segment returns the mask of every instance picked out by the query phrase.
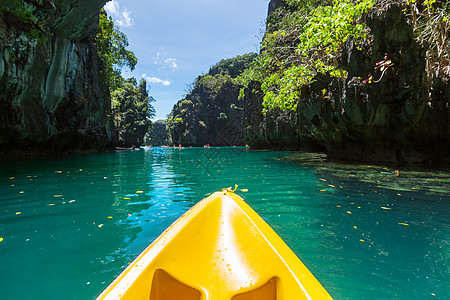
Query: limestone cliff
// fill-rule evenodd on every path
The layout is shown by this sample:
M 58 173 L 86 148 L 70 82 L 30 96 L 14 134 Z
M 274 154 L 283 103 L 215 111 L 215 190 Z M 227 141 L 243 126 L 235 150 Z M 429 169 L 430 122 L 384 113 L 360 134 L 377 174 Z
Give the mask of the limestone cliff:
M 221 61 L 212 67 L 207 74 L 198 77 L 194 83 L 192 89 L 185 98 L 179 101 L 174 107 L 168 118 L 167 126 L 169 131 L 172 143 L 177 145 L 181 144 L 185 146 L 202 146 L 206 144 L 213 146 L 221 146 L 244 145 L 242 124 L 244 108 L 242 106 L 243 102 L 238 100 L 239 97 L 240 87 L 235 80 L 255 57 L 256 55 L 252 53 Z
M 357 50 L 351 39 L 347 41 L 340 63 L 342 68 L 348 71 L 347 79 L 343 80 L 326 76 L 318 76 L 311 85 L 303 87 L 302 95 L 296 111 L 269 111 L 266 115 L 262 115 L 261 110 L 262 94 L 256 81 L 247 89 L 244 106 L 251 111 L 244 123 L 247 141 L 251 146 L 281 149 L 308 149 L 325 151 L 333 157 L 352 160 L 394 162 L 418 162 L 423 163 L 445 161 L 449 161 L 450 137 L 450 112 L 449 108 L 450 86 L 448 78 L 435 76 L 431 82 L 426 73 L 425 49 L 415 41 L 412 29 L 400 5 L 393 3 L 372 11 L 366 17 L 366 23 L 370 27 L 372 36 L 369 49 Z M 387 54 L 393 63 L 393 67 L 388 69 L 379 82 L 370 84 L 362 82 L 374 71 L 374 66 Z M 379 73 L 374 81 L 379 79 Z
M 99 77 L 99 64 L 93 41 L 97 28 L 99 11 L 107 0 L 30 0 L 26 1 L 0 0 L 0 152 L 4 154 L 18 151 L 27 153 L 75 152 L 105 148 L 113 139 L 113 133 L 107 115 L 110 109 L 109 96 L 102 86 L 102 81 Z

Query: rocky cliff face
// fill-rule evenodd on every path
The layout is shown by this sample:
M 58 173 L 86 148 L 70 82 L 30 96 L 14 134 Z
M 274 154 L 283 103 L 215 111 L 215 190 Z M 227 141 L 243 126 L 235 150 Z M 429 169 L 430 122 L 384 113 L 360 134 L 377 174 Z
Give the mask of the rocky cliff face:
M 107 0 L 31 0 L 27 1 L 1 0 L 0 21 L 0 152 L 4 154 L 14 152 L 70 152 L 105 148 L 113 139 L 110 123 L 106 114 L 110 110 L 109 97 L 102 86 L 102 81 L 98 76 L 99 65 L 93 41 L 97 28 L 99 10 Z
M 268 147 L 282 149 L 309 149 L 326 151 L 333 157 L 351 160 L 401 162 L 429 162 L 448 161 L 450 148 L 449 117 L 450 84 L 446 78 L 434 78 L 430 83 L 425 70 L 425 50 L 415 41 L 412 30 L 399 5 L 391 4 L 381 10 L 375 10 L 368 15 L 366 21 L 371 30 L 373 37 L 368 50 L 358 51 L 351 40 L 347 42 L 340 63 L 348 72 L 347 80 L 341 80 L 325 76 L 318 77 L 314 83 L 304 88 L 303 96 L 295 112 L 270 111 L 267 115 L 258 114 L 252 115 L 245 125 L 249 129 L 246 133 L 247 142 L 256 147 Z M 246 93 L 245 106 L 255 112 L 260 111 L 262 97 L 256 82 Z M 382 60 L 386 53 L 394 65 L 387 70 L 379 82 L 375 83 L 382 75 L 373 71 L 377 62 Z M 373 73 L 375 78 L 371 84 L 367 84 L 362 81 Z
M 239 86 L 235 85 L 230 82 L 226 82 L 219 91 L 212 90 L 202 85 L 194 88 L 188 96 L 183 100 L 177 103 L 172 112 L 175 118 L 169 119 L 169 129 L 172 143 L 177 145 L 181 144 L 184 146 L 202 146 L 208 144 L 215 146 L 222 146 L 243 145 L 243 138 L 241 125 L 242 115 L 242 110 L 237 106 L 239 93 Z
M 223 146 L 244 145 L 243 136 L 242 120 L 245 118 L 244 113 L 243 102 L 238 100 L 241 86 L 236 82 L 236 78 L 247 68 L 249 64 L 256 56 L 256 54 L 250 53 L 230 59 L 223 60 L 211 67 L 208 73 L 197 78 L 189 94 L 175 105 L 169 116 L 167 124 L 170 136 L 171 142 L 176 145 L 181 144 L 185 146 L 202 146 L 206 144 L 213 146 Z
M 275 9 L 282 8 L 286 8 L 287 6 L 284 0 L 272 0 L 269 2 L 268 9 L 268 15 L 269 15 L 277 10 Z

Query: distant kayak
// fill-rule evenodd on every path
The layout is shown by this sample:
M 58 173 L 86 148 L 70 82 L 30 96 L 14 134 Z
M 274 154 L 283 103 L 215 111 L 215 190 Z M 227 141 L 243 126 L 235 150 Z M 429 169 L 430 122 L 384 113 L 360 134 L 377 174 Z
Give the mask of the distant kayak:
M 218 300 L 256 300 L 333 299 L 307 268 L 263 219 L 238 196 L 229 189 L 225 189 L 202 200 L 177 220 L 134 261 L 116 279 L 97 299 L 112 299 L 189 300 L 193 299 Z
M 138 150 L 141 148 L 132 147 L 128 148 L 124 147 L 115 147 L 116 150 Z

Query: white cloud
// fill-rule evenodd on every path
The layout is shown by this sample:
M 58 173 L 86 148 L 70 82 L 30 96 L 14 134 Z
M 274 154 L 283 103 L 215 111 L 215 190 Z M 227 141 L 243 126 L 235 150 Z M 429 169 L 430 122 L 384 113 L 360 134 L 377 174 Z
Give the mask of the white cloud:
M 125 27 L 130 27 L 134 24 L 134 20 L 135 19 L 131 18 L 131 12 L 126 9 L 124 9 L 124 11 L 122 13 L 122 18 L 116 21 L 118 25 L 118 26 Z
M 169 67 L 174 69 L 178 67 L 177 60 L 178 59 L 173 58 L 169 58 L 164 61 L 164 62 L 166 66 L 170 66 Z
M 131 16 L 131 12 L 125 8 L 122 10 L 118 1 L 116 0 L 112 0 L 108 2 L 107 2 L 104 8 L 107 12 L 109 16 L 111 16 L 116 24 L 117 25 L 121 27 L 130 27 L 134 24 L 134 20 Z
M 142 76 L 147 82 L 156 84 L 160 84 L 164 86 L 168 86 L 172 83 L 170 81 L 166 80 L 159 79 L 161 78 L 147 76 L 147 74 L 143 74 Z
M 161 52 L 157 52 L 156 54 L 157 55 L 153 57 L 153 63 L 156 65 L 160 64 L 159 63 L 159 58 L 161 54 L 159 53 Z
M 114 0 L 107 2 L 104 7 L 108 14 L 113 15 L 120 15 L 119 10 L 120 12 L 120 7 L 118 3 Z
M 158 65 L 160 66 L 160 70 L 163 70 L 168 68 L 173 69 L 179 68 L 178 67 L 178 63 L 176 58 L 170 58 L 172 57 L 166 58 L 164 58 L 168 56 L 167 55 L 166 53 L 157 52 L 153 57 L 153 64 Z M 161 48 L 162 50 L 164 49 L 162 48 Z

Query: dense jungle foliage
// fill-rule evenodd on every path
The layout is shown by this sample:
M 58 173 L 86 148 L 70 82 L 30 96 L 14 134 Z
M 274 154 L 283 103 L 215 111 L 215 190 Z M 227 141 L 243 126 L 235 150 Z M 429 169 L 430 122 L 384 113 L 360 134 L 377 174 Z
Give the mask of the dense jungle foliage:
M 240 83 L 246 87 L 253 81 L 261 82 L 264 95 L 263 109 L 280 108 L 284 110 L 296 110 L 301 97 L 301 87 L 310 84 L 318 74 L 325 74 L 341 78 L 346 78 L 347 74 L 345 70 L 341 69 L 338 62 L 344 43 L 351 37 L 359 50 L 370 44 L 370 31 L 364 23 L 361 17 L 375 5 L 379 8 L 394 3 L 404 6 L 404 12 L 408 15 L 416 33 L 417 39 L 427 49 L 427 71 L 431 81 L 432 76 L 450 76 L 449 61 L 450 56 L 449 19 L 450 5 L 448 1 L 432 0 L 419 1 L 413 0 L 383 0 L 379 1 L 367 0 L 285 0 L 286 7 L 278 9 L 268 17 L 266 33 L 261 43 L 261 54 L 240 77 Z
M 144 144 L 144 138 L 151 128 L 151 123 L 150 119 L 154 116 L 155 112 L 154 108 L 150 103 L 155 100 L 151 97 L 149 97 L 145 80 L 142 78 L 138 85 L 135 78 L 131 78 L 125 80 L 122 86 L 118 88 L 111 93 L 111 104 L 114 117 L 114 123 L 116 130 L 120 142 L 127 145 L 131 144 L 137 146 Z
M 346 77 L 346 72 L 338 67 L 337 59 L 340 53 L 342 46 L 349 37 L 353 37 L 358 47 L 362 47 L 367 38 L 368 30 L 360 21 L 361 16 L 374 4 L 374 0 L 332 0 L 328 1 L 308 0 L 286 0 L 288 8 L 279 8 L 268 17 L 266 33 L 261 43 L 261 54 L 241 76 L 241 82 L 245 87 L 252 81 L 258 81 L 262 83 L 262 89 L 264 93 L 264 100 L 263 104 L 266 109 L 279 107 L 284 110 L 295 110 L 301 94 L 301 87 L 311 82 L 317 74 L 329 74 L 336 77 Z
M 151 102 L 155 100 L 149 96 L 146 82 L 143 78 L 138 84 L 135 78 L 124 79 L 121 74 L 122 67 L 127 67 L 132 71 L 137 63 L 137 59 L 134 53 L 127 49 L 128 45 L 128 39 L 113 22 L 112 18 L 107 16 L 105 11 L 102 10 L 99 21 L 99 29 L 95 41 L 100 59 L 102 64 L 101 75 L 104 79 L 110 92 L 112 113 L 112 117 L 118 138 L 121 145 L 131 146 L 132 145 L 138 146 L 144 143 L 144 136 L 151 130 L 151 118 L 156 114 Z

